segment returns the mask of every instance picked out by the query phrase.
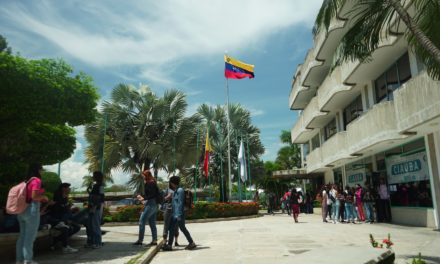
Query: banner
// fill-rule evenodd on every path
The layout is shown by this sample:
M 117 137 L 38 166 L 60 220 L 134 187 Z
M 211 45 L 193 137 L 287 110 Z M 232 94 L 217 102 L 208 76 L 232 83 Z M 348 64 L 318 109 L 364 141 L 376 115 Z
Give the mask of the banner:
M 398 155 L 386 158 L 386 166 L 387 170 L 388 184 L 406 183 L 409 182 L 429 180 L 429 169 L 425 150 L 414 154 L 402 156 Z
M 346 171 L 347 179 L 347 185 L 351 187 L 357 186 L 355 185 L 357 184 L 361 184 L 359 185 L 363 186 L 365 185 L 366 177 L 366 170 L 365 168 L 361 168 L 359 169 L 352 170 L 348 170 Z

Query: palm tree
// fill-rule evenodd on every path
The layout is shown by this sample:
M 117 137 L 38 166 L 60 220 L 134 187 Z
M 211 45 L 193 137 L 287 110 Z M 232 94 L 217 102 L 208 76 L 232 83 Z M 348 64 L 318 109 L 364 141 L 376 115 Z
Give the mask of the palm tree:
M 282 143 L 288 145 L 281 148 L 280 148 L 277 154 L 276 163 L 283 169 L 288 170 L 286 169 L 291 169 L 295 167 L 297 168 L 301 167 L 301 163 L 300 148 L 297 144 L 293 144 L 291 140 L 291 134 L 288 130 L 283 130 L 280 136 L 280 139 Z
M 227 170 L 228 154 L 227 134 L 228 130 L 226 112 L 223 106 L 219 105 L 214 107 L 203 104 L 197 109 L 197 114 L 202 121 L 201 129 L 203 137 L 199 142 L 205 142 L 206 129 L 209 130 L 210 143 L 213 149 L 210 165 L 210 175 L 212 183 L 219 183 L 221 189 L 221 163 L 223 163 L 223 186 L 227 186 L 227 179 L 226 175 L 234 174 L 238 165 L 237 155 L 238 155 L 240 140 L 243 139 L 249 146 L 250 160 L 256 160 L 264 152 L 264 148 L 259 138 L 260 130 L 251 124 L 251 117 L 250 112 L 238 104 L 234 104 L 230 105 L 230 120 L 231 124 L 230 129 L 231 153 L 231 167 L 233 171 L 229 174 Z M 204 153 L 200 150 L 199 165 L 203 162 Z M 198 179 L 203 185 L 209 182 L 203 177 Z M 226 188 L 219 190 L 224 193 Z M 186 170 L 192 172 L 195 170 Z M 198 175 L 202 175 L 200 172 Z
M 353 22 L 352 26 L 342 39 L 334 58 L 333 67 L 340 64 L 345 61 L 358 59 L 363 60 L 368 59 L 373 51 L 379 46 L 380 42 L 383 37 L 382 32 L 385 32 L 385 37 L 393 33 L 397 33 L 402 30 L 399 28 L 402 23 L 406 25 L 405 34 L 408 40 L 409 45 L 426 66 L 428 74 L 435 79 L 440 79 L 440 36 L 439 32 L 440 24 L 440 2 L 437 0 L 413 0 L 410 4 L 414 12 L 409 12 L 402 4 L 401 0 L 357 0 L 348 15 Z M 319 12 L 315 22 L 314 33 L 316 34 L 324 28 L 328 30 L 331 20 L 338 16 L 338 11 L 348 0 L 325 0 Z M 393 22 L 395 17 L 397 22 Z
M 137 89 L 130 85 L 120 84 L 112 91 L 111 100 L 103 103 L 103 112 L 94 123 L 87 125 L 85 135 L 89 145 L 86 150 L 86 158 L 91 171 L 101 166 L 101 156 L 104 155 L 104 172 L 109 175 L 112 169 L 118 169 L 124 172 L 132 174 L 130 183 L 135 189 L 139 188 L 139 176 L 142 168 L 152 168 L 156 177 L 160 168 L 170 172 L 188 166 L 191 161 L 188 154 L 195 151 L 195 128 L 199 122 L 197 116 L 185 117 L 187 105 L 185 96 L 182 92 L 174 90 L 166 91 L 163 97 L 157 97 L 148 86 L 141 86 Z M 104 123 L 106 123 L 105 146 L 103 150 L 104 134 Z

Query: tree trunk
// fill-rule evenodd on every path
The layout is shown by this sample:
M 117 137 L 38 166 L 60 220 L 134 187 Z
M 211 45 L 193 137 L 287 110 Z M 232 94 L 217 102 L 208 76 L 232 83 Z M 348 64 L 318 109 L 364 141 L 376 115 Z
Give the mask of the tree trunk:
M 413 20 L 408 13 L 401 4 L 399 0 L 388 0 L 391 4 L 400 17 L 422 47 L 440 64 L 440 52 L 439 48 L 435 46 L 435 45 L 424 33 Z

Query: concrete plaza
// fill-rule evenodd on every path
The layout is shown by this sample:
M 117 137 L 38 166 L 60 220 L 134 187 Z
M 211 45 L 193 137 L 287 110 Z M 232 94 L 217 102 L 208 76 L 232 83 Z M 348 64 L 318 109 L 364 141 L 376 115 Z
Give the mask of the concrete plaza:
M 420 252 L 431 261 L 427 263 L 440 263 L 440 232 L 425 228 L 411 227 L 388 224 L 341 224 L 323 223 L 319 215 L 300 215 L 300 223 L 295 224 L 292 218 L 286 215 L 276 214 L 256 218 L 240 220 L 205 223 L 191 223 L 186 225 L 199 247 L 193 251 L 183 250 L 183 247 L 177 247 L 173 252 L 160 252 L 156 255 L 151 263 L 155 264 L 178 263 L 207 263 L 211 264 L 222 263 L 291 263 L 310 253 L 316 258 L 322 258 L 322 263 L 333 263 L 327 259 L 329 252 L 333 253 L 334 263 L 348 263 L 343 260 L 352 252 L 359 252 L 359 248 L 370 250 L 369 236 L 371 232 L 378 241 L 386 237 L 390 232 L 392 241 L 396 244 L 392 247 L 396 254 L 397 263 L 410 263 L 409 259 Z M 72 245 L 81 249 L 77 254 L 63 254 L 59 251 L 37 251 L 35 260 L 41 263 L 116 263 L 125 263 L 140 253 L 146 251 L 146 247 L 135 247 L 130 244 L 137 239 L 138 226 L 102 226 L 107 233 L 103 238 L 106 244 L 103 248 L 96 250 L 82 248 L 85 238 L 83 232 L 72 239 Z M 152 240 L 147 226 L 145 242 Z M 188 243 L 182 235 L 178 241 L 184 246 Z M 159 237 L 162 231 L 162 226 L 158 225 Z M 309 263 L 318 263 L 313 261 L 305 261 Z

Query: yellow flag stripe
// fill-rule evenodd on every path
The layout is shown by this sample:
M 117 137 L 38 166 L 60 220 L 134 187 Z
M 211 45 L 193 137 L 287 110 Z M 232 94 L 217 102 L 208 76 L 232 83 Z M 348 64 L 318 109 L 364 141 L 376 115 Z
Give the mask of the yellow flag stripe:
M 254 65 L 244 63 L 226 55 L 224 55 L 224 58 L 225 62 L 237 67 L 241 68 L 245 70 L 253 73 L 254 71 Z

